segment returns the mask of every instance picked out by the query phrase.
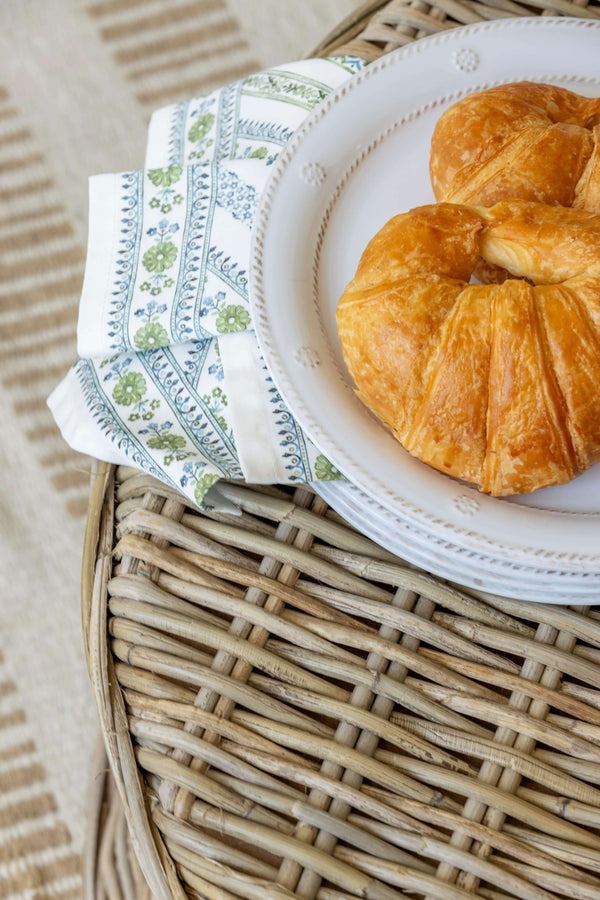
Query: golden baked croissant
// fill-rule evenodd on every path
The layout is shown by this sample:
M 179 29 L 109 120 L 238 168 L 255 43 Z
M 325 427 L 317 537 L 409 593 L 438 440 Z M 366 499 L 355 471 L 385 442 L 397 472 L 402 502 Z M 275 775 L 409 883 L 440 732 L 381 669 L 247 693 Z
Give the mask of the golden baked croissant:
M 523 201 L 504 201 L 488 209 L 449 204 L 424 206 L 391 219 L 370 242 L 360 260 L 356 274 L 340 298 L 336 315 L 344 359 L 358 389 L 358 396 L 379 417 L 410 453 L 440 471 L 473 483 L 492 495 L 524 494 L 549 485 L 565 483 L 600 460 L 600 217 L 588 212 Z M 509 269 L 516 277 L 501 284 L 481 285 L 467 283 L 480 254 L 486 261 Z
M 598 152 L 600 137 L 600 98 L 587 98 L 557 86 L 524 81 L 500 86 L 467 96 L 444 112 L 437 124 L 431 141 L 430 174 L 436 200 L 488 206 L 501 200 L 513 198 L 584 208 L 600 214 L 600 158 Z M 501 282 L 509 275 L 506 271 L 478 260 L 474 273 L 481 282 Z
M 467 96 L 445 111 L 437 123 L 431 142 L 430 174 L 436 200 L 489 206 L 503 199 L 516 198 L 587 209 L 600 214 L 600 160 L 598 152 L 600 137 L 600 98 L 587 98 L 560 87 L 523 81 L 496 87 Z

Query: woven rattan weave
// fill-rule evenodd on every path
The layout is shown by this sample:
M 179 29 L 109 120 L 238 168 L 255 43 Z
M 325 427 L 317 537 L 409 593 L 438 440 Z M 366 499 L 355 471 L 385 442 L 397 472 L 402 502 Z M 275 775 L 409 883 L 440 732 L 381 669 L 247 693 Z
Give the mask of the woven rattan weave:
M 200 512 L 171 490 L 141 473 L 99 464 L 94 469 L 83 565 L 83 622 L 86 651 L 114 784 L 109 777 L 95 781 L 86 868 L 87 900 L 148 900 L 130 844 L 154 896 L 163 900 L 268 900 L 293 898 L 390 900 L 405 895 L 441 900 L 479 896 L 488 900 L 565 898 L 600 899 L 600 617 L 586 609 L 538 606 L 494 597 L 476 598 L 406 565 L 346 526 L 310 488 L 284 489 L 230 485 L 225 489 L 240 515 Z M 439 0 L 435 2 L 368 2 L 322 43 L 315 53 L 352 52 L 370 60 L 417 38 L 461 24 L 507 16 L 562 14 L 599 18 L 600 4 L 563 0 L 517 3 L 512 0 Z
M 586 0 L 531 0 L 525 3 L 512 0 L 437 0 L 433 3 L 416 0 L 392 0 L 388 2 L 377 0 L 363 5 L 351 16 L 343 22 L 317 47 L 312 55 L 327 55 L 335 52 L 353 54 L 369 61 L 418 39 L 447 30 L 454 27 L 493 19 L 542 15 L 561 15 L 599 19 L 600 15 L 600 3 Z
M 103 497 L 95 582 L 84 611 L 90 666 L 107 747 L 141 866 L 156 896 L 217 898 L 292 898 L 391 900 L 405 894 L 435 898 L 600 898 L 600 620 L 587 610 L 540 606 L 498 598 L 477 599 L 407 566 L 347 526 L 308 488 L 282 490 L 229 484 L 223 489 L 241 514 L 203 513 L 184 505 L 180 497 L 146 475 L 118 469 L 115 494 L 111 467 L 100 467 L 93 490 Z

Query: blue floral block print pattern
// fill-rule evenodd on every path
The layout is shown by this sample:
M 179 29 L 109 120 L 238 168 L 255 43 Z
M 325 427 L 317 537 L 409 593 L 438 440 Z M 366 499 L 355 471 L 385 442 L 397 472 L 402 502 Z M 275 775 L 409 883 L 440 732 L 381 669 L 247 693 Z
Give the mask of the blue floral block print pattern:
M 352 57 L 298 63 L 250 76 L 202 99 L 192 100 L 158 111 L 151 123 L 146 171 L 98 177 L 91 193 L 90 232 L 108 249 L 100 278 L 86 279 L 81 300 L 81 317 L 87 324 L 80 332 L 80 356 L 95 357 L 116 351 L 141 350 L 148 340 L 162 346 L 251 328 L 247 280 L 251 231 L 258 199 L 280 149 L 310 110 L 363 64 Z
M 87 350 L 68 376 L 62 394 L 71 405 L 80 405 L 89 423 L 78 430 L 96 437 L 74 441 L 82 451 L 140 467 L 201 503 L 207 490 L 221 477 L 242 478 L 218 342 L 238 332 L 252 332 L 247 282 L 251 229 L 260 193 L 279 151 L 311 109 L 363 65 L 357 58 L 304 61 L 253 75 L 206 96 L 156 112 L 150 128 L 146 171 L 98 177 L 99 210 L 92 208 L 90 233 L 103 248 L 102 278 L 87 278 L 95 245 L 91 242 L 79 322 L 80 348 Z M 300 430 L 263 365 L 260 376 L 277 437 L 277 455 L 290 483 L 343 477 Z M 104 455 L 97 449 L 100 435 L 106 449 Z M 57 401 L 54 415 L 60 419 Z
M 259 195 L 265 180 L 263 160 L 234 162 L 221 165 L 211 162 L 102 177 L 103 188 L 115 194 L 110 204 L 103 198 L 102 212 L 113 221 L 98 224 L 98 232 L 105 233 L 117 218 L 121 227 L 118 239 L 111 235 L 108 240 L 114 248 L 114 259 L 109 262 L 114 274 L 108 283 L 108 296 L 98 296 L 99 282 L 94 282 L 81 299 L 91 313 L 105 311 L 106 318 L 88 332 L 84 355 L 97 356 L 108 351 L 145 350 L 248 328 L 250 323 L 247 277 L 250 235 Z
M 210 486 L 221 477 L 242 478 L 228 412 L 228 402 L 222 389 L 223 373 L 217 341 L 210 339 L 201 342 L 191 342 L 141 353 L 119 353 L 100 361 L 80 359 L 73 370 L 96 426 L 134 466 L 145 470 L 176 488 L 185 488 L 199 504 Z

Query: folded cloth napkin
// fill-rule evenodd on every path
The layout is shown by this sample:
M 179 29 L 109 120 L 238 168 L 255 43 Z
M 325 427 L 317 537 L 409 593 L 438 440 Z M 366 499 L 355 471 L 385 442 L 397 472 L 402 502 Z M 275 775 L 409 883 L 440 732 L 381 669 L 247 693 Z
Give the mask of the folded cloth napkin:
M 312 108 L 364 65 L 357 57 L 306 60 L 260 72 L 229 85 L 204 98 L 191 100 L 156 111 L 150 123 L 145 171 L 95 176 L 90 181 L 89 241 L 78 323 L 78 361 L 47 401 L 66 441 L 76 450 L 113 463 L 130 465 L 147 471 L 201 504 L 208 489 L 221 477 L 242 478 L 255 483 L 304 482 L 343 477 L 333 464 L 316 448 L 285 405 L 263 362 L 252 326 L 247 282 L 251 229 L 259 197 L 277 154 Z

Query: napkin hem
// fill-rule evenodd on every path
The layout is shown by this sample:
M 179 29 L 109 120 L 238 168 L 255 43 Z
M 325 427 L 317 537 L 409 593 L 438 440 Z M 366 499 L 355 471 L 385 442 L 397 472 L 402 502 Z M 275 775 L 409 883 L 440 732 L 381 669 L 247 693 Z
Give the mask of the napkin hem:
M 175 106 L 167 106 L 157 110 L 152 114 L 148 130 L 145 162 L 144 169 L 163 168 L 175 164 L 169 159 L 170 147 L 170 130 Z
M 275 448 L 277 439 L 269 409 L 269 401 L 259 374 L 262 368 L 256 337 L 253 332 L 242 332 L 219 338 L 219 348 L 223 367 L 225 388 L 228 400 L 228 407 L 241 469 L 246 481 L 254 483 L 275 483 L 285 480 L 287 476 Z
M 106 348 L 95 344 L 95 339 L 101 338 L 105 329 L 107 306 L 111 299 L 110 283 L 116 255 L 115 243 L 118 235 L 119 203 L 117 193 L 114 189 L 114 175 L 100 175 L 89 178 L 89 211 L 88 244 L 77 329 L 77 352 L 81 358 L 91 358 L 102 354 Z

